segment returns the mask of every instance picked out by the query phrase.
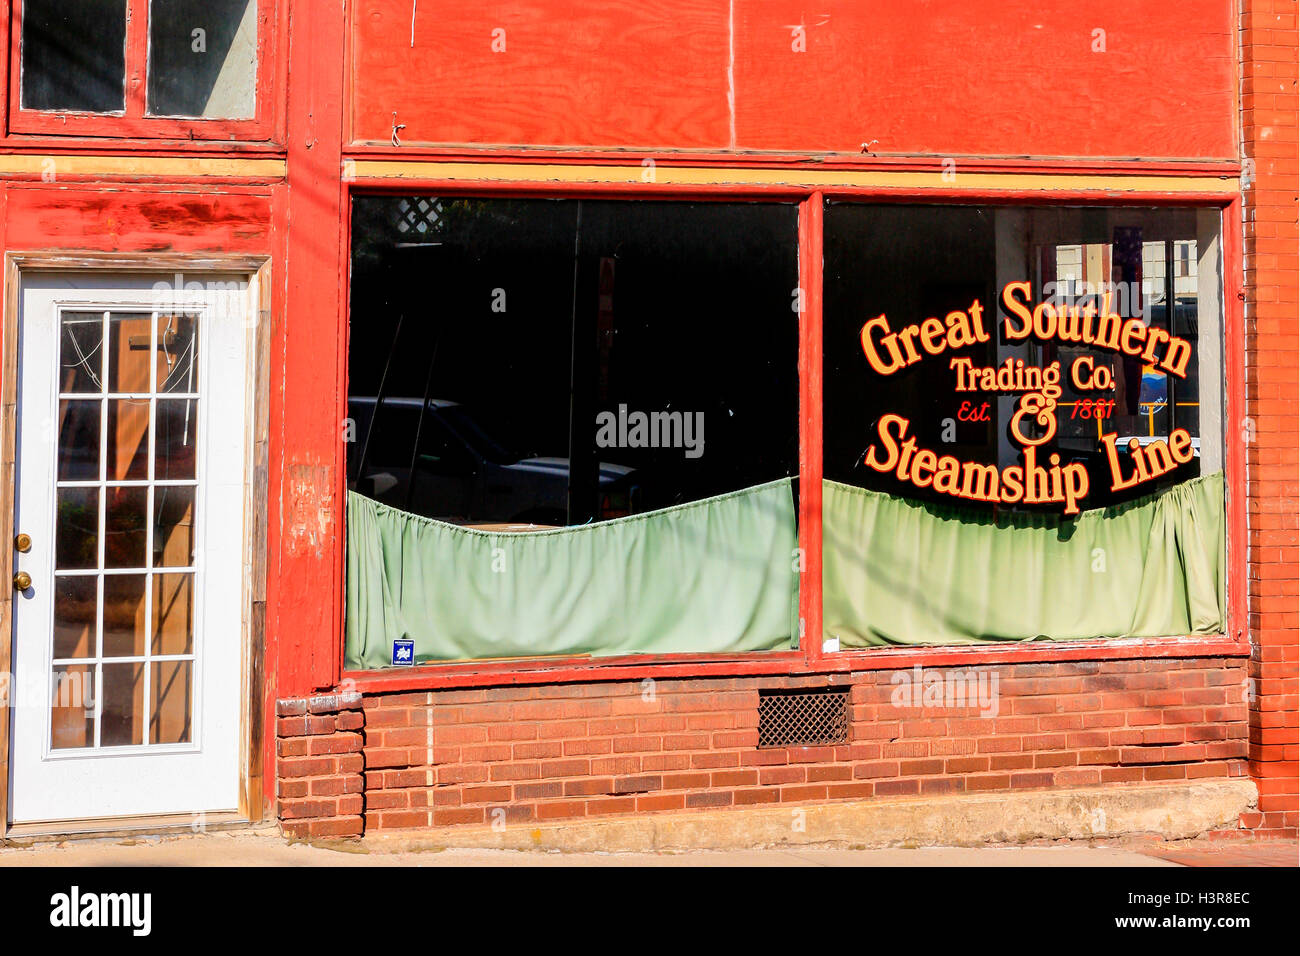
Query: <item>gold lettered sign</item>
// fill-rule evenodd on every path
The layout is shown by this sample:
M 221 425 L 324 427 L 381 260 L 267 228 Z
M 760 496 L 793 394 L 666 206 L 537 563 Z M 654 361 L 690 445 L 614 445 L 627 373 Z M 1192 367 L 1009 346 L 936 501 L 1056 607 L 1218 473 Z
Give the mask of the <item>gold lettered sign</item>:
M 1076 515 L 1089 492 L 1089 471 L 1079 462 L 1063 463 L 1055 451 L 1040 459 L 1039 449 L 1055 437 L 1062 370 L 1059 360 L 1040 367 L 1010 357 L 998 366 L 977 367 L 971 358 L 952 356 L 947 366 L 955 375 L 954 391 L 962 396 L 1020 394 L 1008 427 L 1011 436 L 1023 449 L 1023 465 L 999 466 L 963 460 L 919 446 L 907 417 L 889 413 L 878 419 L 876 440 L 866 449 L 864 464 L 881 473 L 894 473 L 899 480 L 961 499 L 989 503 L 1062 506 L 1064 515 Z M 1193 349 L 1187 340 L 1112 311 L 1110 294 L 1104 295 L 1099 309 L 1095 303 L 1067 304 L 1045 300 L 1031 305 L 1031 284 L 1024 281 L 1008 283 L 1002 290 L 1005 340 L 1016 343 L 1030 338 L 1098 349 L 1134 358 L 1184 380 Z M 861 329 L 861 347 L 873 371 L 887 377 L 929 358 L 990 341 L 982 305 L 975 299 L 969 307 L 892 331 L 885 313 L 868 320 Z M 1158 438 L 1144 446 L 1133 437 L 1121 451 L 1116 433 L 1101 434 L 1113 491 L 1128 490 L 1155 479 L 1192 460 L 1195 452 L 1189 431 L 1175 427 L 1166 441 Z M 1093 355 L 1080 355 L 1070 362 L 1070 381 L 1077 391 L 1105 393 L 1115 387 L 1110 368 L 1096 366 Z M 964 399 L 963 410 L 974 421 L 986 421 L 988 403 Z

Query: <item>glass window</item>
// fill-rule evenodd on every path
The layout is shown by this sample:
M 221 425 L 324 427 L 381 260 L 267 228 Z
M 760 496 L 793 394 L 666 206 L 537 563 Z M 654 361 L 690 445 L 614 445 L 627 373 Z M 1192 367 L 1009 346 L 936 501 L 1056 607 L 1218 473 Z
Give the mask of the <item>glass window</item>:
M 797 209 L 785 204 L 417 198 L 361 197 L 355 200 L 349 403 L 356 439 L 349 447 L 349 479 L 355 490 L 405 510 L 467 524 L 515 523 L 574 525 L 704 498 L 797 474 Z
M 1200 276 L 1198 263 L 1217 234 L 1195 209 L 875 205 L 832 203 L 825 215 L 825 477 L 904 496 L 932 499 L 972 498 L 1004 508 L 1043 508 L 1065 513 L 1140 497 L 1219 465 L 1219 448 L 1200 442 L 1220 428 L 1218 379 L 1202 388 L 1201 357 L 1206 348 L 1217 349 L 1218 309 L 1216 276 Z M 1000 483 L 992 492 L 964 479 L 935 481 L 935 464 L 945 458 L 998 468 Z M 1053 490 L 1043 497 L 1007 486 L 1006 476 L 1022 479 L 1042 467 Z M 1208 310 L 1201 306 L 1207 287 L 1215 299 Z
M 128 0 L 22 0 L 21 109 L 37 111 L 112 114 L 134 119 L 143 116 L 241 120 L 254 118 L 258 59 L 258 0 L 150 0 L 147 10 L 148 53 L 127 51 Z M 127 74 L 147 76 L 145 104 L 125 94 Z
M 24 0 L 22 10 L 22 60 L 21 103 L 23 109 L 96 112 L 121 112 L 125 106 L 127 0 Z
M 148 115 L 239 119 L 253 117 L 257 58 L 257 21 L 255 0 L 153 0 L 149 14 Z

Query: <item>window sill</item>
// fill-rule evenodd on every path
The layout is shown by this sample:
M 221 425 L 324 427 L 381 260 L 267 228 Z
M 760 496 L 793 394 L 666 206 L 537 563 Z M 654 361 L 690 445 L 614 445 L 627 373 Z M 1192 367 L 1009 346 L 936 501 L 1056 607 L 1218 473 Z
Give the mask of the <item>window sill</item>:
M 266 139 L 246 140 L 141 138 L 125 135 L 118 137 L 65 136 L 27 133 L 9 133 L 0 140 L 0 153 L 19 153 L 38 150 L 45 154 L 80 153 L 111 154 L 124 154 L 147 152 L 152 155 L 195 155 L 228 156 L 233 153 L 284 155 L 287 151 L 285 145 Z
M 854 649 L 830 653 L 810 662 L 801 651 L 766 652 L 736 657 L 689 655 L 634 655 L 608 658 L 522 659 L 503 661 L 458 662 L 378 671 L 344 671 L 343 678 L 355 692 L 366 694 L 514 685 L 729 676 L 798 676 L 925 667 L 968 667 L 1047 662 L 1250 656 L 1250 644 L 1221 635 L 1142 639 L 1104 639 L 1063 643 L 1032 642 L 997 645 L 933 646 Z

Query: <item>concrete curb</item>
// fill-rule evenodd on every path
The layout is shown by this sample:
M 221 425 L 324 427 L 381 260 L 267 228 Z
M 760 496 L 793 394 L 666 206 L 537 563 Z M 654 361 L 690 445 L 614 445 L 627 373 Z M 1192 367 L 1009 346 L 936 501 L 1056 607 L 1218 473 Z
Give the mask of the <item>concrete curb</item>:
M 694 849 L 725 849 L 822 844 L 845 844 L 867 847 L 930 846 L 975 846 L 989 843 L 1012 844 L 1048 839 L 1093 839 L 1152 833 L 1168 839 L 1190 839 L 1212 829 L 1237 827 L 1238 815 L 1256 805 L 1257 788 L 1249 779 L 1237 778 L 1193 783 L 1124 785 L 1054 790 L 959 795 L 652 814 L 535 824 L 506 824 L 497 830 L 490 826 L 466 826 L 374 833 L 361 841 L 373 852 L 398 852 L 447 847 L 525 849 L 571 852 L 647 852 Z

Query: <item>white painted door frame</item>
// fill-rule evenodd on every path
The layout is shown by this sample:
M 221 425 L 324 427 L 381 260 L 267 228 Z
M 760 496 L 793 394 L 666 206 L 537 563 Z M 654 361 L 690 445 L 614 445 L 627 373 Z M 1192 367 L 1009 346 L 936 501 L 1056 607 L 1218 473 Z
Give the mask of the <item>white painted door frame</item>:
M 203 578 L 202 591 L 222 597 L 195 600 L 192 740 L 149 745 L 147 728 L 139 745 L 60 751 L 51 744 L 48 701 L 25 700 L 32 674 L 51 668 L 49 601 L 33 616 L 27 598 L 6 587 L 8 601 L 0 604 L 0 664 L 13 673 L 7 720 L 0 721 L 0 761 L 6 764 L 0 821 L 12 834 L 29 827 L 97 828 L 130 819 L 199 819 L 209 814 L 257 819 L 261 816 L 260 686 L 254 686 L 248 663 L 261 651 L 260 616 L 250 602 L 262 600 L 264 560 L 252 553 L 252 541 L 265 539 L 253 526 L 256 495 L 265 493 L 265 386 L 264 382 L 266 261 L 118 258 L 58 260 L 56 272 L 44 258 L 10 256 L 7 265 L 4 395 L 4 472 L 18 480 L 17 514 L 36 498 L 21 491 L 42 471 L 53 489 L 54 441 L 33 451 L 31 421 L 58 414 L 50 364 L 38 385 L 14 373 L 33 371 L 27 365 L 58 351 L 58 334 L 51 335 L 51 309 L 157 310 L 192 305 L 200 316 L 199 391 L 196 425 L 211 462 L 199 457 L 196 575 Z M 36 579 L 53 580 L 52 529 L 33 532 L 33 549 L 24 555 L 5 548 L 5 578 L 14 574 L 14 561 Z M 28 332 L 28 301 L 46 312 L 44 335 Z M 14 532 L 15 502 L 8 502 L 3 516 L 9 535 Z M 53 522 L 52 491 L 46 490 L 47 506 L 36 508 Z M 25 406 L 34 401 L 51 403 L 39 413 Z M 36 616 L 48 622 L 36 633 L 29 626 Z M 226 700 L 214 707 L 214 686 Z M 241 287 L 221 286 L 237 278 Z M 253 481 L 255 462 L 262 482 Z

